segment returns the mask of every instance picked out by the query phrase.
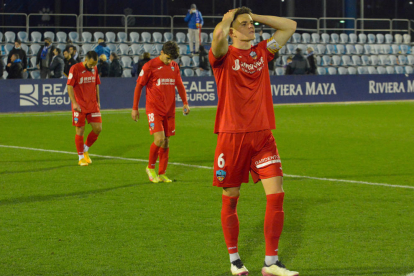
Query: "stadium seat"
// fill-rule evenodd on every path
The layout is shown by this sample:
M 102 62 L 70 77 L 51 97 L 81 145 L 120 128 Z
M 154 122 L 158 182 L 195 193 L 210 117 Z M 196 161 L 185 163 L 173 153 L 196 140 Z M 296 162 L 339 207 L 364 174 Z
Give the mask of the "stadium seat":
M 117 34 L 118 42 L 121 43 L 126 43 L 127 41 L 128 36 L 127 36 L 126 32 L 118 32 Z
M 322 58 L 318 55 L 317 57 L 316 55 L 317 65 L 318 66 L 320 66 L 322 61 Z
M 286 49 L 287 49 L 286 45 L 284 46 L 279 50 L 279 54 L 282 55 L 286 54 Z
M 191 69 L 187 69 L 189 68 L 185 69 L 184 70 L 184 75 L 187 77 L 193 77 L 194 75 L 194 71 Z
M 362 65 L 361 57 L 357 55 L 353 55 L 352 57 L 352 61 L 355 66 L 359 66 Z
M 126 78 L 130 78 L 132 77 L 131 73 L 131 69 L 124 69 L 122 75 L 122 76 Z
M 379 65 L 379 57 L 375 55 L 372 55 L 371 58 L 371 65 L 375 65 L 373 66 Z
M 31 39 L 32 43 L 38 43 L 42 42 L 42 34 L 39 32 L 35 31 L 31 33 Z
M 326 75 L 326 68 L 324 67 L 318 67 L 317 70 L 318 71 L 318 75 Z
M 213 32 L 209 33 L 209 40 L 210 38 L 209 42 L 211 43 L 213 40 Z
M 139 59 L 139 56 L 134 56 L 133 58 L 133 62 L 136 63 L 138 63 Z
M 395 66 L 394 69 L 396 74 L 404 74 L 404 68 L 401 66 Z
M 173 34 L 170 32 L 164 32 L 164 42 L 171 41 L 173 40 Z
M 388 55 L 389 65 L 397 65 L 397 57 L 393 55 Z
M 108 43 L 115 43 L 116 39 L 116 34 L 113 32 L 106 32 L 105 35 L 107 44 Z
M 199 56 L 196 55 L 192 57 L 192 60 L 194 67 L 199 67 Z
M 388 55 L 379 55 L 380 65 L 386 65 L 390 64 L 390 60 Z
M 393 44 L 392 46 L 391 44 L 392 54 L 399 54 L 400 52 L 399 45 Z
M 382 34 L 377 34 L 376 37 L 377 44 L 383 44 L 384 42 L 384 35 Z
M 334 45 L 330 44 L 329 43 L 326 47 L 326 53 L 329 54 L 335 54 L 335 49 Z
M 350 66 L 354 64 L 353 63 L 350 57 L 351 56 L 345 55 L 343 55 L 342 58 L 342 64 L 346 66 Z
M 385 42 L 388 44 L 392 44 L 393 42 L 393 36 L 390 34 L 385 34 Z
M 287 63 L 287 58 L 289 57 L 285 55 L 285 56 L 280 57 L 282 58 L 282 64 L 280 65 L 286 65 Z
M 63 55 L 63 51 L 66 49 L 66 45 L 64 44 L 57 44 L 56 48 L 58 48 L 62 51 L 62 55 Z
M 311 43 L 311 37 L 309 33 L 303 33 L 302 36 L 302 42 L 307 44 Z
M 408 54 L 409 50 L 409 47 L 406 45 L 400 45 L 401 54 Z
M 358 44 L 356 44 L 355 47 L 356 54 L 362 55 L 364 53 L 364 49 L 362 45 Z
M 201 35 L 201 39 L 200 44 L 207 44 L 208 42 L 208 38 L 209 40 L 208 34 L 204 32 L 202 32 Z
M 117 51 L 117 45 L 115 44 L 108 43 L 107 46 L 110 50 L 111 53 L 114 52 L 116 53 Z
M 82 32 L 82 43 L 92 43 L 92 34 L 89 32 Z M 97 41 L 97 39 L 95 36 L 95 41 Z M 100 37 L 98 37 L 98 38 L 102 38 Z M 102 37 L 103 38 L 103 35 Z
M 403 42 L 406 44 L 410 44 L 411 42 L 411 36 L 408 34 L 404 34 L 403 37 Z
M 362 75 L 363 74 L 367 74 L 367 68 L 365 67 L 360 67 L 362 66 L 358 67 L 357 66 L 358 74 Z
M 349 54 L 354 54 L 356 53 L 356 49 L 355 49 L 354 45 L 348 44 L 346 46 L 346 53 Z
M 365 54 L 370 55 L 371 53 L 371 46 L 366 44 L 364 44 L 364 46 Z
M 338 66 L 342 65 L 341 64 L 341 57 L 336 55 L 332 57 L 332 61 L 333 65 Z
M 303 44 L 298 44 L 297 47 L 298 48 L 302 50 L 302 54 L 307 54 L 307 45 Z
M 405 70 L 406 74 L 413 74 L 413 67 L 409 66 L 405 66 Z
M 292 36 L 292 42 L 295 43 L 301 43 L 301 35 L 298 33 L 294 33 Z
M 368 66 L 370 67 L 367 67 L 369 75 L 370 74 L 378 74 L 378 73 L 377 69 L 373 66 Z
M 15 42 L 16 34 L 12 31 L 8 31 L 4 33 L 5 37 L 5 42 L 8 43 L 13 43 Z
M 176 39 L 177 43 L 185 43 L 186 40 L 185 35 L 183 32 L 177 32 L 176 35 Z
M 120 44 L 118 48 L 120 54 L 123 55 L 129 55 L 129 51 L 130 47 L 126 44 L 122 43 L 124 44 Z
M 319 44 L 317 45 L 318 53 L 321 55 L 325 54 L 326 50 L 326 49 L 325 45 L 321 44 Z
M 37 68 L 36 63 L 37 57 L 35 56 L 30 58 L 30 62 L 29 69 L 33 69 Z
M 380 54 L 382 53 L 382 49 L 381 45 L 375 44 L 376 45 L 371 45 L 371 51 L 375 54 Z
M 153 44 L 149 44 L 145 43 L 144 45 L 143 43 L 143 48 L 144 52 L 147 52 L 151 54 L 152 56 L 154 53 L 154 46 Z
M 81 48 L 82 50 L 81 56 L 82 55 L 86 55 L 86 53 L 92 50 L 92 45 L 90 44 L 83 44 Z
M 197 68 L 195 71 L 196 76 L 201 76 L 201 72 L 200 68 Z
M 327 44 L 328 42 L 329 44 L 330 39 L 329 34 L 325 33 L 324 32 L 321 36 L 322 40 L 322 42 Z
M 381 66 L 378 66 L 377 68 L 378 74 L 387 74 L 386 68 Z
M 132 61 L 131 57 L 126 56 L 122 56 L 121 58 L 121 62 L 124 68 L 131 68 L 132 66 Z
M 0 45 L 2 43 L 3 39 L 3 34 L 4 33 L 0 32 Z
M 143 45 L 141 44 L 132 44 L 131 46 L 132 54 L 135 55 L 139 55 L 143 53 Z
M 263 40 L 266 40 L 270 38 L 272 36 L 268 33 L 264 33 L 262 34 Z
M 365 65 L 369 65 L 370 63 L 370 58 L 366 55 L 362 55 L 361 58 L 362 64 Z
M 331 36 L 331 43 L 335 44 L 339 43 L 339 35 L 335 33 L 332 33 Z
M 311 38 L 312 36 L 312 43 L 320 43 L 320 35 L 317 33 L 312 33 Z
M 22 43 L 21 46 L 21 47 L 26 53 L 27 55 L 29 51 L 29 48 L 26 44 Z
M 151 43 L 151 33 L 147 32 L 142 32 L 141 34 L 141 38 L 143 43 Z
M 395 43 L 400 44 L 403 42 L 403 36 L 400 34 L 395 34 Z
M 353 33 L 349 34 L 349 43 L 354 44 L 358 43 L 357 42 L 357 35 Z
M 355 67 L 348 67 L 348 74 L 353 75 L 357 74 L 357 71 Z
M 55 40 L 55 33 L 48 31 L 44 33 L 44 36 L 43 34 L 44 39 L 48 37 L 51 38 L 52 42 L 52 44 Z
M 338 70 L 339 75 L 344 75 L 348 74 L 348 72 L 347 68 L 343 67 L 339 67 Z
M 340 43 L 347 44 L 348 42 L 348 34 L 344 33 L 341 33 L 340 36 Z
M 27 41 L 29 40 L 27 32 L 23 31 L 21 31 L 17 33 L 17 36 L 19 40 L 23 43 L 29 42 Z M 1 39 L 0 42 L 1 44 Z
M 337 46 L 336 44 L 337 52 L 337 53 L 341 55 L 344 54 L 345 54 L 345 46 L 340 44 L 338 44 Z
M 153 32 L 152 35 L 154 43 L 162 43 L 162 34 L 159 32 Z
M 385 54 L 391 54 L 392 52 L 391 46 L 389 45 L 383 44 L 385 45 L 381 45 L 382 47 L 382 52 Z
M 130 38 L 130 42 L 133 43 L 139 43 L 139 39 L 140 37 L 139 33 L 135 32 L 131 32 L 129 35 Z
M 69 32 L 69 34 L 68 35 L 70 40 L 74 43 L 78 43 L 79 41 L 79 36 L 77 32 Z M 32 39 L 33 41 L 33 38 Z
M 178 45 L 180 49 L 180 55 L 186 55 L 187 53 L 187 45 Z
M 156 44 L 154 48 L 155 52 L 156 55 L 160 55 L 161 53 L 162 47 L 163 49 L 163 44 Z
M 14 47 L 14 44 L 6 44 L 5 43 L 4 48 L 5 53 L 7 56 Z
M 393 66 L 387 66 L 386 68 L 387 74 L 395 74 L 395 71 Z
M 413 55 L 409 55 L 407 56 L 408 62 L 409 65 L 414 65 L 414 56 Z
M 182 66 L 187 67 L 191 67 L 191 58 L 188 56 L 182 56 L 181 58 Z
M 334 67 L 329 67 L 328 70 L 328 74 L 331 75 L 336 75 L 337 73 L 337 69 Z
M 30 51 L 31 55 L 37 55 L 37 54 L 41 47 L 39 44 L 32 44 L 30 47 Z
M 375 43 L 375 35 L 373 34 L 368 34 L 367 38 L 368 36 L 368 43 L 371 44 Z
M 292 44 L 288 44 L 287 47 L 287 53 L 290 54 L 294 54 L 296 49 L 296 45 Z
M 5 57 L 4 55 L 3 60 L 4 68 L 7 64 L 7 60 L 8 58 L 6 55 Z
M 280 76 L 285 74 L 285 72 L 284 68 L 277 67 L 275 71 L 277 76 Z
M 359 34 L 358 36 L 359 40 L 358 43 L 363 44 L 365 44 L 367 42 L 367 38 L 366 34 Z
M 105 37 L 103 32 L 94 32 L 93 36 L 94 38 L 94 42 L 97 42 L 99 38 L 103 38 Z M 83 33 L 82 34 L 83 36 Z
M 34 70 L 36 71 L 31 71 L 30 73 L 31 79 L 40 79 L 40 71 L 38 70 Z
M 56 33 L 57 42 L 60 43 L 66 43 L 67 41 L 67 34 L 64 32 L 59 31 L 59 32 Z

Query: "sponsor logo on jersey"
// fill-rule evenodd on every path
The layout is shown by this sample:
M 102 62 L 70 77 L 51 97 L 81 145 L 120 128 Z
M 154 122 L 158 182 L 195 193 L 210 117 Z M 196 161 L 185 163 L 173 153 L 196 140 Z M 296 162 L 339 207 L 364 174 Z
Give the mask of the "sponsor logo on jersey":
M 78 84 L 82 84 L 95 83 L 96 79 L 96 77 L 94 76 L 92 77 L 81 77 L 79 80 Z
M 20 106 L 35 106 L 39 105 L 39 89 L 38 84 L 34 85 L 28 84 L 30 85 L 20 85 Z
M 157 78 L 156 86 L 165 85 L 174 85 L 175 87 L 175 79 L 165 78 L 159 78 L 158 80 Z
M 267 166 L 271 164 L 277 163 L 281 163 L 280 157 L 277 155 L 272 155 L 274 156 L 269 156 L 261 159 L 261 160 L 255 162 L 256 168 L 261 168 Z
M 224 179 L 226 178 L 226 172 L 223 170 L 218 170 L 216 171 L 216 175 L 217 179 L 221 182 L 225 180 Z
M 160 68 L 156 68 L 159 70 L 163 68 L 163 66 L 158 67 Z
M 231 68 L 236 71 L 240 69 L 239 59 L 236 59 L 235 61 L 235 65 Z
M 259 57 L 261 58 L 253 63 L 240 62 L 239 58 L 235 60 L 235 65 L 231 68 L 236 71 L 240 69 L 245 72 L 251 74 L 253 74 L 257 72 L 262 70 L 264 66 L 264 59 L 263 57 Z M 256 58 L 254 59 L 257 59 L 257 55 Z
M 142 69 L 139 75 L 139 76 L 143 76 L 144 74 L 144 70 Z

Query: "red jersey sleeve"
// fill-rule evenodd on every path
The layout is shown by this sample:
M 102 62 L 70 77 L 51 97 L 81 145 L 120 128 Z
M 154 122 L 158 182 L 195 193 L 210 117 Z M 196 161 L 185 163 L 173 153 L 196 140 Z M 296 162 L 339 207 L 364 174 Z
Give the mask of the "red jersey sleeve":
M 74 86 L 77 82 L 77 73 L 76 66 L 72 66 L 70 69 L 68 77 L 67 85 Z
M 218 59 L 215 57 L 214 56 L 211 48 L 210 47 L 209 56 L 209 61 L 211 65 L 212 68 L 216 68 L 221 67 L 224 63 L 225 60 L 229 53 L 229 49 L 226 54 Z
M 95 70 L 96 85 L 100 85 L 101 83 L 97 67 L 95 66 L 94 70 Z
M 141 71 L 137 80 L 137 83 L 143 86 L 146 86 L 150 78 L 152 73 L 150 69 L 150 67 L 148 63 L 145 63 Z

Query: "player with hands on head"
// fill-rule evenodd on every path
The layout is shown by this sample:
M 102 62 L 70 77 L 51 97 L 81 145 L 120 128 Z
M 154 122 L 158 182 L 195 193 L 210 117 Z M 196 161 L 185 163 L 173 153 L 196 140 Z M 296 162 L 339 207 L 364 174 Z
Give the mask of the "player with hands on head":
M 133 107 L 131 114 L 132 120 L 136 121 L 140 118 L 138 108 L 143 87 L 146 86 L 146 113 L 148 120 L 150 134 L 154 136 L 154 142 L 150 145 L 149 162 L 146 171 L 150 181 L 154 183 L 163 182 L 173 182 L 165 174 L 167 169 L 169 154 L 169 137 L 175 136 L 175 118 L 176 96 L 175 87 L 177 87 L 178 92 L 183 102 L 183 112 L 186 116 L 190 111 L 187 99 L 185 88 L 182 81 L 178 64 L 173 60 L 179 57 L 179 50 L 178 46 L 175 42 L 169 41 L 164 44 L 159 56 L 145 63 L 138 77 L 135 89 Z M 155 170 L 155 163 L 159 157 L 159 165 L 158 176 Z
M 277 147 L 271 130 L 275 128 L 275 120 L 269 73 L 268 62 L 274 58 L 274 54 L 281 49 L 296 30 L 296 22 L 281 17 L 260 15 L 254 14 L 247 6 L 228 11 L 220 23 L 215 27 L 212 44 L 209 54 L 209 59 L 217 83 L 218 101 L 214 133 L 218 134 L 214 165 L 214 186 L 222 187 L 222 199 L 221 220 L 224 237 L 230 257 L 232 275 L 248 275 L 248 271 L 240 258 L 238 248 L 239 222 L 236 209 L 240 193 L 241 184 L 249 182 L 249 171 L 255 183 L 261 180 L 267 198 L 264 226 L 266 252 L 264 265 L 261 272 L 265 276 L 297 276 L 298 272 L 287 270 L 278 258 L 278 244 L 283 227 L 284 217 L 283 206 L 284 192 L 282 186 L 283 173 Z M 252 42 L 255 38 L 255 21 L 277 30 L 272 37 L 253 46 Z M 229 35 L 232 40 L 233 44 L 229 47 L 228 40 Z

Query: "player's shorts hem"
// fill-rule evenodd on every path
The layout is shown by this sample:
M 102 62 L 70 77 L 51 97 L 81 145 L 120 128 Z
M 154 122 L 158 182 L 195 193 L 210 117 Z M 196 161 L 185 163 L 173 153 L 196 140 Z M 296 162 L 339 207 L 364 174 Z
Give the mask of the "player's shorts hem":
M 226 188 L 241 187 L 242 184 L 245 183 L 247 182 L 245 182 L 238 184 L 224 184 L 213 182 L 213 186 L 221 188 Z
M 256 184 L 260 181 L 265 180 L 263 179 L 268 179 L 273 177 L 277 177 L 279 176 L 284 177 L 282 173 L 282 175 L 278 174 L 276 174 L 272 176 L 268 176 L 260 178 L 256 181 L 254 181 L 254 184 Z

